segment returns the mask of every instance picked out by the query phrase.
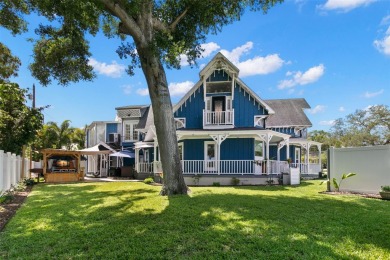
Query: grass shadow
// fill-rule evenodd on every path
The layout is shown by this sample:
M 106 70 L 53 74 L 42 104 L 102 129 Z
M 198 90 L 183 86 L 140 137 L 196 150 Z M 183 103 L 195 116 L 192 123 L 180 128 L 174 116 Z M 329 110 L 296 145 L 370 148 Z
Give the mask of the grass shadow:
M 46 186 L 40 186 L 31 196 L 0 237 L 0 258 L 119 258 L 142 259 L 168 258 L 193 259 L 205 258 L 254 259 L 311 259 L 316 258 L 343 259 L 385 258 L 390 256 L 390 243 L 384 230 L 390 230 L 390 204 L 382 201 L 348 196 L 334 197 L 318 194 L 319 187 L 315 181 L 299 187 L 270 186 L 258 187 L 211 187 L 193 188 L 191 196 L 180 196 L 162 197 L 158 195 L 160 187 L 149 186 L 142 183 L 104 183 Z

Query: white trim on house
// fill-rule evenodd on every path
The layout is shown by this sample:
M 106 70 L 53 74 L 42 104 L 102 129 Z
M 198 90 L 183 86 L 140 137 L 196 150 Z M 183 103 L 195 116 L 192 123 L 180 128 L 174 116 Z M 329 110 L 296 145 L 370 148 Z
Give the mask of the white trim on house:
M 270 115 L 275 113 L 273 109 L 267 104 L 254 92 L 241 80 L 239 79 L 238 75 L 239 69 L 224 56 L 220 53 L 218 53 L 199 74 L 200 75 L 200 79 L 189 91 L 173 108 L 173 113 L 175 113 L 181 106 L 185 104 L 192 94 L 203 85 L 204 89 L 204 102 L 206 95 L 206 79 L 213 73 L 216 68 L 216 63 L 224 61 L 230 69 L 230 74 L 227 68 L 220 68 L 225 70 L 232 78 L 232 100 L 234 100 L 234 88 L 236 87 L 236 83 L 248 93 L 257 102 L 261 105 L 267 110 Z

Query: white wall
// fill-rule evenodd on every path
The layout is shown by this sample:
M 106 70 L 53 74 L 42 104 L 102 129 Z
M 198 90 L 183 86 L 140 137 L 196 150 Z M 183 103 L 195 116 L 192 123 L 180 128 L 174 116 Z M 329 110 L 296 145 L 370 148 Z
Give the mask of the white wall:
M 329 174 L 331 179 L 335 178 L 339 181 L 343 173 L 355 172 L 358 175 L 343 180 L 340 190 L 368 193 L 378 193 L 383 185 L 390 185 L 390 145 L 385 146 L 364 147 L 348 148 L 330 148 L 329 155 Z M 332 190 L 335 188 L 331 185 Z

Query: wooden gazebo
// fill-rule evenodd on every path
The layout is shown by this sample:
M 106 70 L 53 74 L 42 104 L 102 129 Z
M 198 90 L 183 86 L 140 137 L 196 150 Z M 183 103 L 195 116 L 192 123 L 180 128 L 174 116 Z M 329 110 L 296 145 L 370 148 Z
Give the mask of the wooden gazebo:
M 58 149 L 45 149 L 40 152 L 43 154 L 43 173 L 46 183 L 65 182 L 74 182 L 79 181 L 84 179 L 84 169 L 81 169 L 80 165 L 81 155 L 81 151 L 74 151 Z

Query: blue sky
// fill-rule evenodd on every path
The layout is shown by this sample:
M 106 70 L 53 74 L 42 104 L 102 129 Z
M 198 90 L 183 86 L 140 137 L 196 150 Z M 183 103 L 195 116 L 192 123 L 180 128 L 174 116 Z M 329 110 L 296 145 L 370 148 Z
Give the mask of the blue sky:
M 239 77 L 263 99 L 305 98 L 313 109 L 306 111 L 313 124 L 312 130 L 329 130 L 334 120 L 369 106 L 380 104 L 390 105 L 390 0 L 320 0 L 316 1 L 288 0 L 276 6 L 265 15 L 261 13 L 246 12 L 240 21 L 226 27 L 217 35 L 209 35 L 204 46 L 204 58 L 198 60 L 198 67 L 190 68 L 183 57 L 181 70 L 166 70 L 173 103 L 177 102 L 199 78 L 198 74 L 201 69 L 219 50 L 241 69 Z M 106 121 L 115 119 L 115 107 L 150 103 L 145 80 L 142 71 L 138 70 L 132 78 L 125 73 L 126 61 L 119 58 L 115 51 L 120 42 L 118 39 L 107 39 L 101 34 L 94 38 L 90 38 L 92 55 L 90 62 L 98 76 L 93 82 L 82 82 L 64 87 L 54 84 L 44 88 L 31 75 L 27 65 L 32 61 L 32 45 L 26 38 L 35 37 L 33 30 L 41 20 L 35 16 L 28 18 L 30 32 L 14 37 L 7 31 L 0 29 L 0 38 L 22 61 L 22 66 L 17 77 L 10 80 L 25 88 L 36 85 L 36 106 L 52 105 L 44 111 L 46 121 L 62 122 L 67 119 L 71 120 L 74 127 L 81 127 L 94 121 Z

